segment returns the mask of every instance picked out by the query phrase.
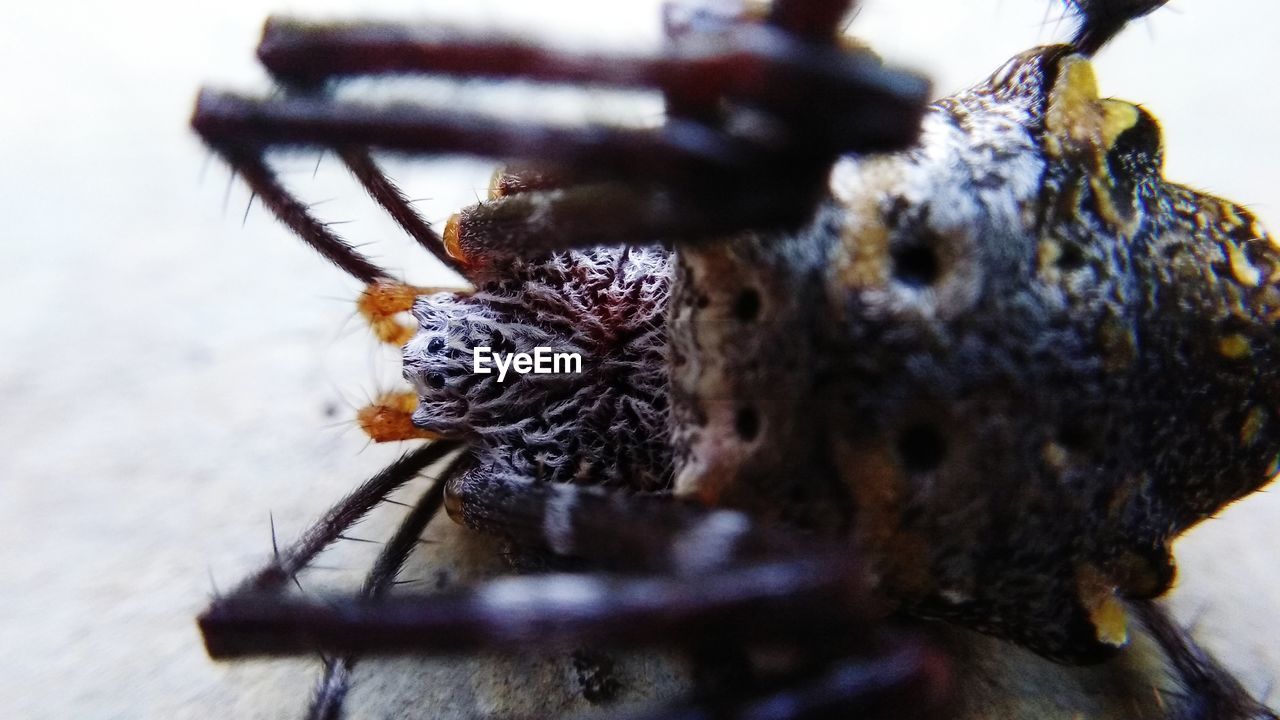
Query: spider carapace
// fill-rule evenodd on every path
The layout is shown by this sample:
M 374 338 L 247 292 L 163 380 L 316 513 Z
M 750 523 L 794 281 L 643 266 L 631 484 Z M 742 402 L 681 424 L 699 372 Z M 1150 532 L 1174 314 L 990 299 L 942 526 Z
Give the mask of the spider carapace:
M 1100 97 L 1088 57 L 1128 20 L 1161 2 L 1073 3 L 1085 16 L 1075 42 L 1019 54 L 979 85 L 926 106 L 927 85 L 834 36 L 845 2 L 786 2 L 738 16 L 671 10 L 666 54 L 603 66 L 546 50 L 521 53 L 499 40 L 448 40 L 383 25 L 269 24 L 260 57 L 294 93 L 269 101 L 205 92 L 194 124 L 280 218 L 368 287 L 360 307 L 382 339 L 402 345 L 409 392 L 390 395 L 360 414 L 375 440 L 433 439 L 340 506 L 314 532 L 201 618 L 214 655 L 310 649 L 500 649 L 522 636 L 567 643 L 637 644 L 726 626 L 747 638 L 785 636 L 808 656 L 771 680 L 788 684 L 865 652 L 867 639 L 815 642 L 812 635 L 874 616 L 880 604 L 914 617 L 949 620 L 1073 664 L 1104 659 L 1125 643 L 1128 606 L 1162 594 L 1175 577 L 1169 543 L 1191 526 L 1266 483 L 1278 470 L 1280 412 L 1280 250 L 1242 207 L 1165 181 L 1159 123 L 1141 106 Z M 340 611 L 274 595 L 285 579 L 398 482 L 465 445 L 417 516 L 442 506 L 464 525 L 509 538 L 521 557 L 571 557 L 570 569 L 608 568 L 610 584 L 582 575 L 530 576 L 518 592 L 364 603 Z M 317 79 L 409 70 L 657 86 L 668 98 L 668 122 L 659 130 L 568 132 L 470 123 L 422 110 L 361 106 L 328 99 Z M 261 158 L 268 146 L 335 147 L 364 187 L 417 239 L 473 285 L 454 293 L 398 284 L 341 242 L 278 185 Z M 494 178 L 490 199 L 455 216 L 439 236 L 421 221 L 367 155 L 368 147 L 430 154 L 463 150 L 522 160 Z M 478 346 L 505 353 L 570 352 L 584 359 L 580 373 L 479 373 L 474 353 Z M 859 703 L 875 693 L 862 686 L 841 699 Z M 929 684 L 928 661 L 905 675 Z M 408 309 L 415 326 L 394 321 Z

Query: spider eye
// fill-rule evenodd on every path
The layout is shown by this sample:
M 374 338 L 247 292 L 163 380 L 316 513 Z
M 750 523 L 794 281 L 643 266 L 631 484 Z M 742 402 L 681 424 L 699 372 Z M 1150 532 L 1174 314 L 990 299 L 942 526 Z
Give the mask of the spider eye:
M 913 238 L 911 242 L 896 242 L 890 250 L 895 277 L 901 282 L 912 287 L 931 287 L 943 273 L 937 247 L 941 240 L 930 233 L 923 237 Z
M 905 469 L 912 474 L 931 472 L 939 467 L 945 458 L 947 450 L 947 442 L 941 431 L 933 424 L 921 423 L 905 428 L 899 436 L 897 446 L 898 453 Z
M 761 308 L 761 298 L 759 292 L 753 288 L 749 288 L 742 291 L 735 300 L 733 306 L 733 315 L 739 320 L 745 323 L 753 322 L 759 315 Z

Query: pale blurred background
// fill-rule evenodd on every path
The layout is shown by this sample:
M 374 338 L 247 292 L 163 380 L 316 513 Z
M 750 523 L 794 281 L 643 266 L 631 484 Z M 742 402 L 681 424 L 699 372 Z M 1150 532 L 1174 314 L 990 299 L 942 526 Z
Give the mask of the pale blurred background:
M 248 194 L 201 147 L 186 126 L 197 85 L 266 89 L 252 53 L 267 13 L 441 19 L 605 46 L 642 45 L 658 37 L 653 2 L 348 1 L 122 2 L 4 3 L 0 22 L 0 448 L 0 718 L 296 717 L 314 676 L 310 661 L 215 666 L 205 658 L 192 619 L 216 586 L 227 588 L 270 552 L 269 511 L 284 541 L 399 449 L 369 446 L 350 423 L 351 406 L 396 381 L 395 354 L 380 353 L 352 317 L 355 286 L 283 230 L 257 205 L 244 214 Z M 1280 144 L 1272 130 L 1280 105 L 1275 27 L 1280 27 L 1280 4 L 1263 0 L 1174 0 L 1169 8 L 1134 26 L 1098 59 L 1102 92 L 1143 103 L 1164 122 L 1169 177 L 1249 204 L 1272 228 L 1280 227 Z M 1280 551 L 1280 499 L 1258 495 L 1202 528 L 1178 547 L 1184 571 L 1174 605 L 1257 691 L 1280 679 L 1280 580 L 1273 576 Z M 891 61 L 927 72 L 942 94 L 976 82 L 1017 51 L 1068 35 L 1051 0 L 868 0 L 852 29 Z M 329 219 L 352 220 L 338 230 L 417 283 L 449 280 L 362 199 L 334 162 L 307 157 L 287 162 L 289 181 Z M 428 171 L 394 166 L 434 221 L 482 193 L 488 170 L 483 164 L 454 162 Z M 387 716 L 416 706 L 423 691 L 369 678 L 362 703 L 389 702 Z M 360 533 L 377 535 L 378 518 Z

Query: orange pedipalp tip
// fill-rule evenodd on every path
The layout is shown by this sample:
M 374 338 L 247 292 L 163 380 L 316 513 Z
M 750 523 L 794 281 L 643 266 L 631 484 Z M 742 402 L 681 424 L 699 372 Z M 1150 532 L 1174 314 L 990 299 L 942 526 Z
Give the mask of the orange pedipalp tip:
M 397 321 L 396 316 L 411 309 L 416 298 L 425 289 L 390 281 L 379 281 L 366 286 L 357 303 L 358 310 L 378 338 L 385 343 L 397 346 L 404 346 L 413 336 L 416 328 Z
M 413 393 L 407 392 L 384 393 L 373 403 L 359 410 L 357 414 L 357 422 L 368 437 L 376 443 L 416 439 L 436 440 L 441 438 L 440 434 L 417 427 L 412 422 L 412 414 L 417 405 L 417 398 Z

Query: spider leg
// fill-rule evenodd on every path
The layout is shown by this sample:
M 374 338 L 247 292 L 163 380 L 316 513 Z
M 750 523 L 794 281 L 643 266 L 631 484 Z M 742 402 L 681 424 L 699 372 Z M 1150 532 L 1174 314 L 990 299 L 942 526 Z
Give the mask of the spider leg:
M 602 578 L 598 576 L 558 575 L 507 578 L 484 583 L 474 590 L 431 596 L 399 596 L 375 601 L 334 598 L 324 601 L 247 593 L 219 602 L 200 618 L 210 653 L 217 658 L 300 652 L 320 648 L 337 652 L 490 653 L 563 651 L 584 645 L 595 647 L 708 644 L 729 639 L 766 648 L 806 647 L 846 659 L 823 670 L 810 663 L 770 679 L 771 692 L 760 695 L 716 694 L 644 717 L 722 717 L 783 718 L 816 717 L 837 709 L 854 708 L 864 711 L 894 706 L 908 696 L 916 709 L 945 695 L 946 675 L 941 658 L 888 634 L 870 634 L 865 619 L 858 623 L 850 614 L 851 586 L 847 558 L 828 557 L 760 564 L 689 578 Z
M 762 153 L 704 126 L 677 120 L 658 130 L 608 127 L 556 128 L 483 119 L 461 113 L 335 103 L 322 98 L 293 96 L 266 101 L 204 90 L 199 99 L 193 125 L 278 218 L 326 258 L 365 284 L 391 280 L 387 273 L 350 246 L 286 192 L 262 158 L 266 147 L 289 146 L 319 147 L 360 145 L 420 154 L 461 153 L 538 161 L 575 172 L 583 167 L 637 180 L 637 190 L 607 183 L 570 193 L 554 192 L 540 202 L 565 228 L 555 233 L 542 233 L 540 244 L 521 248 L 521 254 L 534 255 L 552 250 L 586 246 L 638 236 L 646 241 L 761 225 L 798 222 L 817 199 L 819 173 L 790 190 L 775 183 L 753 191 L 748 199 L 713 200 L 734 194 L 730 178 L 750 176 L 752 167 L 767 166 Z M 476 214 L 495 232 L 517 227 L 531 218 L 529 193 L 499 199 Z M 681 178 L 689 198 L 652 186 L 653 178 Z M 526 231 L 523 240 L 533 242 L 540 236 Z
M 558 574 L 500 578 L 472 588 L 431 595 L 300 598 L 247 586 L 214 602 L 199 619 L 209 653 L 216 658 L 320 651 L 350 655 L 369 652 L 454 654 L 478 652 L 567 651 L 584 646 L 603 649 L 658 645 L 708 648 L 726 637 L 765 648 L 807 648 L 801 666 L 774 675 L 771 693 L 755 695 L 758 705 L 739 704 L 737 692 L 700 700 L 689 712 L 711 709 L 725 717 L 746 717 L 758 711 L 761 717 L 804 717 L 828 708 L 888 702 L 875 675 L 900 666 L 886 650 L 898 640 L 869 619 L 881 609 L 868 599 L 863 572 L 847 546 L 822 545 L 753 526 L 744 514 L 677 503 L 670 496 L 640 495 L 519 480 L 461 463 L 452 466 L 440 501 L 467 524 L 591 560 L 607 566 L 664 575 L 592 575 Z M 913 661 L 908 677 L 939 693 L 937 664 Z M 321 693 L 340 696 L 348 663 L 332 662 Z M 826 665 L 843 657 L 850 663 L 869 656 L 868 665 Z M 785 707 L 808 709 L 788 716 Z M 807 678 L 812 686 L 794 684 Z
M 572 650 L 579 647 L 617 648 L 684 644 L 726 637 L 807 643 L 816 646 L 830 641 L 834 628 L 852 628 L 861 598 L 861 569 L 840 552 L 824 556 L 754 564 L 684 578 L 555 574 L 505 577 L 484 582 L 474 588 L 429 595 L 408 594 L 377 599 L 289 597 L 250 589 L 217 599 L 199 618 L 208 653 L 215 659 L 308 652 L 460 654 L 464 653 Z
M 609 126 L 565 127 L 533 123 L 504 121 L 484 116 L 417 105 L 395 104 L 375 105 L 336 101 L 319 94 L 291 94 L 265 99 L 205 89 L 199 95 L 192 123 L 197 132 L 218 152 L 238 162 L 241 154 L 260 154 L 268 148 L 324 148 L 350 146 L 370 147 L 422 156 L 460 154 L 530 161 L 578 170 L 596 176 L 619 176 L 644 180 L 680 176 L 689 169 L 701 176 L 710 170 L 730 172 L 751 168 L 763 159 L 763 150 L 746 142 L 724 137 L 719 131 L 693 122 L 672 122 L 659 129 Z
M 566 52 L 496 35 L 470 35 L 453 29 L 380 23 L 312 23 L 275 17 L 267 22 L 258 54 L 264 66 L 284 85 L 311 89 L 341 78 L 387 74 L 420 74 L 477 78 L 519 78 L 536 82 L 577 84 L 660 91 L 709 109 L 727 100 L 769 110 L 797 123 L 814 114 L 795 111 L 799 100 L 821 98 L 840 112 L 825 114 L 811 129 L 837 130 L 804 138 L 805 143 L 827 143 L 841 152 L 868 152 L 901 148 L 913 140 L 928 86 L 918 77 L 886 68 L 866 52 L 837 50 L 834 41 L 848 1 L 788 2 L 774 5 L 769 24 L 730 23 L 724 32 L 689 34 L 655 52 L 617 55 Z M 440 152 L 441 147 L 401 148 Z
M 410 310 L 416 296 L 443 291 L 466 293 L 466 289 L 417 287 L 396 281 L 333 232 L 280 184 L 276 176 L 260 155 L 248 150 L 227 149 L 222 153 L 234 170 L 244 178 L 252 190 L 274 214 L 308 244 L 349 274 L 367 284 L 356 306 L 379 340 L 400 347 L 411 338 L 417 328 L 397 322 L 397 314 Z M 400 224 L 407 232 L 449 267 L 459 270 L 463 267 L 445 251 L 443 241 L 410 206 L 398 187 L 385 176 L 365 151 L 347 148 L 339 152 L 344 161 L 368 191 Z M 422 435 L 406 435 L 394 439 L 408 439 Z
M 540 168 L 533 166 L 508 165 L 496 170 L 491 178 L 488 190 L 488 199 L 493 200 L 504 197 L 532 191 L 558 189 L 571 183 L 570 178 L 547 168 Z
M 727 629 L 794 639 L 813 632 L 826 638 L 834 628 L 859 626 L 877 610 L 867 596 L 861 568 L 848 547 L 802 542 L 787 533 L 756 527 L 741 513 L 678 504 L 664 496 L 636 496 L 590 488 L 523 481 L 472 468 L 454 475 L 444 487 L 446 510 L 473 528 L 501 532 L 517 542 L 537 542 L 553 552 L 585 558 L 612 569 L 657 573 L 639 577 L 560 574 L 497 579 L 473 589 L 422 597 L 400 596 L 376 600 L 286 598 L 249 587 L 215 601 L 199 620 L 213 657 L 297 652 L 302 650 L 457 653 L 480 650 L 513 651 L 535 641 L 540 647 L 623 646 L 706 637 Z
M 570 175 L 561 170 L 530 165 L 506 165 L 495 170 L 490 180 L 486 200 L 452 215 L 446 222 L 442 241 L 446 253 L 474 283 L 498 257 L 513 255 L 512 248 L 527 253 L 526 246 L 500 240 L 499 234 L 507 228 L 490 228 L 488 234 L 470 218 L 477 210 L 491 204 L 505 204 L 508 197 L 542 191 L 556 191 L 573 182 Z M 552 245 L 543 241 L 542 245 Z
M 1178 686 L 1173 692 L 1183 696 L 1176 709 L 1171 714 L 1171 720 L 1276 720 L 1278 715 L 1257 700 L 1211 655 L 1194 641 L 1158 603 L 1148 600 L 1132 602 L 1131 606 L 1168 659 L 1174 679 Z
M 661 189 L 618 183 L 592 183 L 561 189 L 517 194 L 464 208 L 445 229 L 446 246 L 467 257 L 486 255 L 534 255 L 557 250 L 619 244 L 645 244 L 663 240 L 718 236 L 748 227 L 774 227 L 802 222 L 804 211 L 817 202 L 815 188 L 805 184 L 780 189 L 771 187 L 735 188 L 725 181 L 711 183 L 703 192 L 680 195 Z
M 366 598 L 382 597 L 393 585 L 395 578 L 429 522 L 437 515 L 443 503 L 444 487 L 448 477 L 461 465 L 456 458 L 415 505 L 382 550 L 365 580 L 361 593 Z M 351 673 L 357 660 L 356 656 L 348 654 L 325 660 L 323 673 L 306 716 L 307 720 L 335 720 L 340 717 L 342 703 L 349 687 Z
M 259 150 L 243 147 L 222 147 L 215 149 L 238 175 L 244 179 L 255 196 L 284 224 L 306 243 L 345 272 L 367 285 L 382 282 L 394 282 L 389 274 L 367 258 L 315 217 L 306 206 L 285 189 L 272 169 L 268 166 Z
M 345 147 L 337 151 L 344 163 L 373 199 L 382 206 L 405 232 L 438 260 L 455 271 L 462 272 L 462 266 L 446 252 L 442 238 L 413 207 L 403 192 L 380 168 L 366 150 L 354 147 Z
M 396 489 L 408 482 L 428 467 L 461 447 L 461 443 L 453 441 L 438 441 L 409 452 L 362 484 L 329 510 L 292 545 L 276 553 L 270 562 L 254 573 L 233 592 L 278 590 L 286 584 L 318 554 L 327 547 Z
M 323 674 L 316 686 L 314 694 L 305 716 L 305 720 L 339 720 L 342 716 L 342 707 L 350 687 L 353 662 L 349 659 L 354 656 L 341 656 L 336 658 L 324 657 L 323 662 Z
M 577 82 L 661 91 L 672 100 L 673 112 L 661 128 L 594 126 L 567 128 L 529 122 L 505 122 L 478 115 L 405 104 L 376 106 L 336 101 L 321 92 L 294 92 L 267 100 L 205 90 L 198 101 L 192 126 L 252 182 L 266 186 L 260 156 L 271 147 L 335 147 L 365 187 L 419 242 L 456 269 L 464 270 L 444 239 L 427 227 L 359 147 L 426 155 L 459 153 L 528 161 L 560 170 L 588 183 L 586 187 L 524 197 L 504 197 L 477 211 L 465 227 L 490 228 L 485 237 L 498 237 L 541 214 L 558 220 L 556 232 L 525 232 L 521 251 L 531 254 L 607 241 L 685 238 L 761 226 L 799 223 L 819 198 L 831 163 L 839 154 L 897 149 L 914 140 L 929 90 L 921 79 L 885 68 L 862 52 L 842 52 L 815 30 L 839 3 L 825 2 L 826 14 L 811 15 L 808 5 L 779 9 L 774 25 L 741 25 L 723 33 L 682 39 L 654 54 L 619 57 L 570 54 L 510 40 L 373 23 L 326 25 L 274 20 L 268 23 L 260 51 L 263 63 L 290 88 L 322 88 L 321 81 L 390 72 L 530 79 L 545 82 Z M 344 269 L 367 282 L 381 275 L 318 224 L 279 200 L 280 192 L 254 187 L 283 220 Z M 796 111 L 821 98 L 822 113 Z M 627 177 L 627 188 L 595 181 Z M 807 29 L 801 34 L 784 31 L 790 22 Z

